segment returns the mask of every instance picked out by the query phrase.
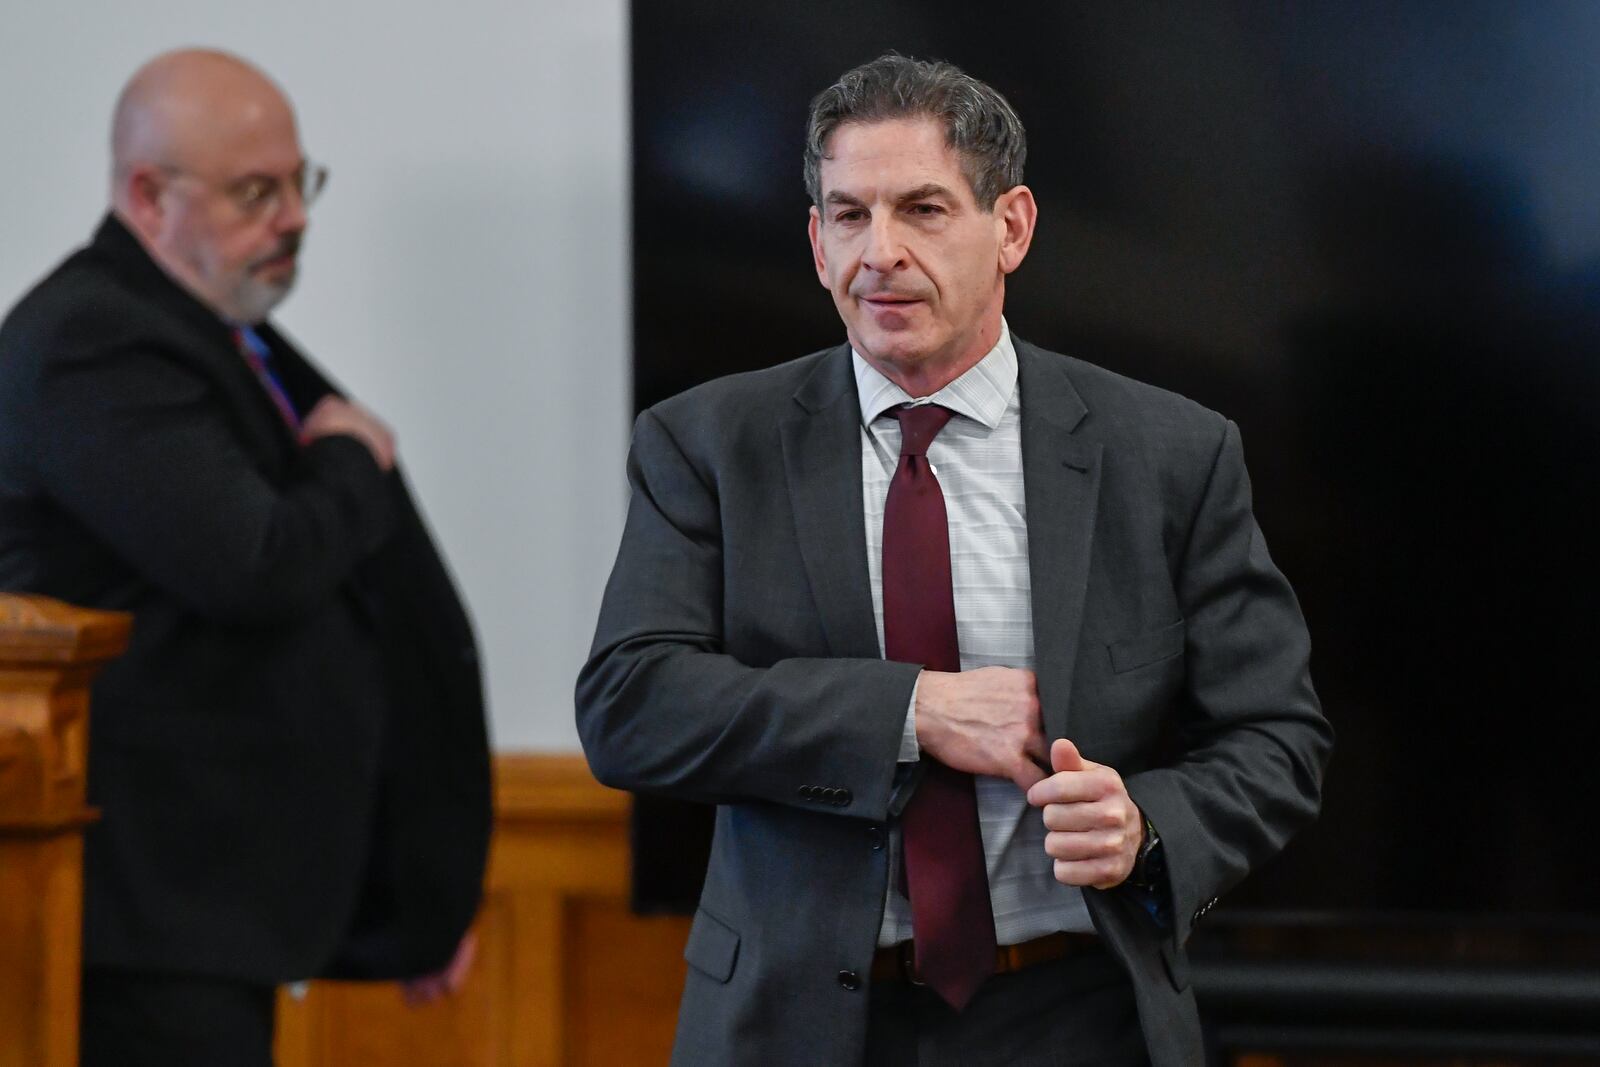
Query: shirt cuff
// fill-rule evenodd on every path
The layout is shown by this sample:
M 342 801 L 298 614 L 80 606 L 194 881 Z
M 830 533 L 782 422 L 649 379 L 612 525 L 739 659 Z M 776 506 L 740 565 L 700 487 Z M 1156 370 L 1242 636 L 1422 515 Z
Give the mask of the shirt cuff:
M 920 684 L 921 673 L 919 673 L 907 706 L 898 758 L 899 763 L 911 763 L 920 760 L 920 748 L 916 736 L 915 708 L 917 688 Z

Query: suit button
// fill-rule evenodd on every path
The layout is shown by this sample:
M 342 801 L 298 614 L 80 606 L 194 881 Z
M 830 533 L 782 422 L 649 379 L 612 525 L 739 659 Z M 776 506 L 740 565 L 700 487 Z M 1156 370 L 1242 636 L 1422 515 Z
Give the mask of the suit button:
M 840 788 L 835 791 L 834 803 L 840 806 L 846 806 L 853 800 L 853 793 L 847 788 Z
M 811 799 L 812 786 L 803 785 L 797 789 L 797 795 L 802 799 Z
M 842 970 L 837 974 L 837 979 L 840 986 L 849 991 L 855 991 L 859 989 L 861 985 L 861 979 L 857 972 L 850 970 Z
M 869 828 L 869 839 L 871 843 L 871 847 L 873 851 L 881 851 L 884 846 L 884 836 L 882 828 L 878 826 L 873 826 Z

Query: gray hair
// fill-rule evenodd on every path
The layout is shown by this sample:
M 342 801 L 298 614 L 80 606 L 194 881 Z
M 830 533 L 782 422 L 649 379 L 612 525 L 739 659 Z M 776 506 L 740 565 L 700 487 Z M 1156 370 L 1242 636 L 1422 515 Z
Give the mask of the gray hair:
M 813 203 L 821 207 L 820 167 L 829 138 L 841 125 L 923 117 L 933 118 L 944 126 L 946 144 L 960 155 L 964 174 L 980 207 L 991 211 L 998 195 L 1022 183 L 1026 148 L 1025 130 L 1012 108 L 999 92 L 947 62 L 919 60 L 891 53 L 850 70 L 811 102 L 804 156 L 804 179 Z

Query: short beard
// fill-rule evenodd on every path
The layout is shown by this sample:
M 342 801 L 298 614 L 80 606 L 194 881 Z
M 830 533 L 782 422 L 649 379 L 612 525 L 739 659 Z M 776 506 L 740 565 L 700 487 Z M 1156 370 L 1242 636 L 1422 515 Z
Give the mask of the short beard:
M 233 313 L 232 318 L 241 323 L 252 324 L 260 322 L 288 296 L 296 279 L 296 272 L 292 272 L 288 277 L 280 281 L 268 282 L 247 275 L 232 294 Z

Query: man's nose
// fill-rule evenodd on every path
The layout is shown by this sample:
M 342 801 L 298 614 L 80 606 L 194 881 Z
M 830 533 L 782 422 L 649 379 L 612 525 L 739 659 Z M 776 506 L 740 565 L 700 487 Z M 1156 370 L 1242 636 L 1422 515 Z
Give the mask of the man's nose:
M 888 273 L 902 265 L 905 259 L 905 247 L 900 234 L 892 218 L 880 218 L 873 219 L 869 227 L 863 258 L 863 265 L 877 273 Z
M 280 191 L 278 204 L 274 219 L 274 228 L 281 232 L 299 232 L 306 228 L 308 221 L 307 206 L 301 189 L 294 182 L 286 182 Z

